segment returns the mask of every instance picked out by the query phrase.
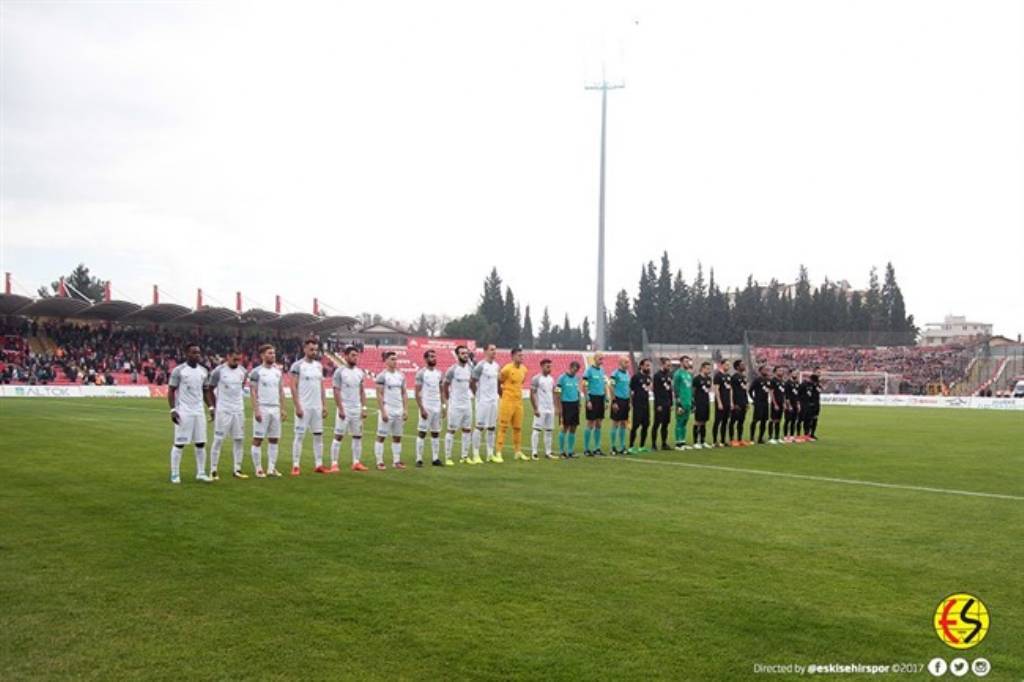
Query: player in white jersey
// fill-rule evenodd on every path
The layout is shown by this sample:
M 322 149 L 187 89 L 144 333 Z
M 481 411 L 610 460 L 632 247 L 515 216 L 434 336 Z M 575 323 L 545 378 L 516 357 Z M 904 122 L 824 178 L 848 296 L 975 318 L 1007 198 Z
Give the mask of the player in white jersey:
M 357 366 L 359 351 L 353 346 L 347 346 L 342 353 L 346 365 L 335 370 L 332 380 L 332 392 L 337 407 L 333 441 L 331 448 L 331 473 L 339 471 L 338 463 L 342 442 L 346 434 L 350 434 L 352 441 L 352 471 L 367 471 L 361 460 L 363 423 L 366 416 L 366 403 L 364 382 L 365 372 Z
M 190 343 L 185 347 L 186 363 L 177 365 L 172 371 L 168 383 L 168 401 L 170 409 L 170 417 L 174 425 L 174 439 L 170 453 L 171 483 L 180 484 L 180 464 L 184 447 L 190 443 L 194 445 L 196 460 L 196 480 L 204 482 L 213 481 L 206 473 L 206 419 L 204 403 L 210 404 L 210 390 L 208 386 L 208 371 L 198 362 L 201 354 L 198 344 Z
M 472 398 L 471 394 L 472 370 L 469 364 L 469 352 L 467 347 L 460 345 L 455 348 L 457 363 L 449 367 L 445 375 L 442 387 L 442 401 L 447 413 L 447 431 L 445 445 L 445 466 L 453 466 L 452 453 L 456 431 L 462 429 L 460 462 L 467 464 L 478 464 L 483 463 L 479 456 L 471 457 L 470 452 L 472 413 Z
M 276 364 L 276 349 L 270 344 L 262 344 L 258 350 L 262 363 L 250 372 L 249 378 L 253 409 L 253 435 L 251 455 L 257 478 L 276 477 L 281 476 L 276 467 L 281 426 L 287 415 L 281 409 L 284 402 L 284 389 L 281 369 Z M 265 474 L 262 468 L 262 442 L 265 437 L 268 441 L 268 466 Z
M 422 468 L 426 434 L 429 430 L 431 436 L 432 466 L 442 466 L 439 437 L 444 406 L 441 393 L 442 389 L 443 375 L 437 367 L 437 356 L 435 350 L 428 350 L 423 354 L 426 366 L 418 370 L 415 377 L 415 394 L 419 415 L 418 430 L 416 444 L 416 466 Z
M 541 373 L 531 378 L 530 397 L 534 414 L 531 446 L 533 459 L 539 459 L 539 446 L 542 435 L 546 458 L 551 459 L 559 458 L 552 452 L 552 435 L 555 409 L 554 402 L 554 378 L 551 374 L 551 359 L 541 359 Z
M 384 444 L 387 437 L 391 438 L 393 469 L 404 469 L 405 467 L 401 460 L 401 443 L 405 420 L 405 375 L 397 369 L 397 354 L 393 351 L 388 351 L 383 354 L 386 367 L 376 378 L 378 408 L 377 440 L 375 446 L 376 466 L 378 470 L 386 469 L 384 462 Z
M 498 385 L 500 370 L 500 365 L 495 361 L 496 349 L 495 344 L 487 344 L 484 353 L 485 359 L 473 367 L 471 387 L 476 399 L 476 430 L 473 436 L 474 457 L 479 458 L 481 442 L 486 434 L 486 448 L 488 462 L 494 457 L 499 396 Z
M 319 343 L 315 338 L 309 338 L 303 342 L 303 358 L 293 363 L 290 369 L 292 397 L 295 413 L 294 438 L 293 443 L 291 476 L 300 476 L 300 461 L 306 431 L 312 432 L 315 473 L 325 474 L 330 472 L 323 466 L 323 426 L 325 407 L 323 384 L 323 365 L 316 359 Z
M 214 426 L 214 438 L 211 450 L 211 478 L 218 480 L 218 465 L 221 448 L 225 438 L 230 437 L 233 443 L 233 477 L 243 479 L 249 478 L 242 471 L 242 465 L 244 441 L 244 385 L 248 375 L 245 368 L 240 365 L 240 352 L 233 349 L 227 353 L 225 363 L 219 365 L 210 373 L 208 384 L 211 391 L 211 410 L 215 413 Z

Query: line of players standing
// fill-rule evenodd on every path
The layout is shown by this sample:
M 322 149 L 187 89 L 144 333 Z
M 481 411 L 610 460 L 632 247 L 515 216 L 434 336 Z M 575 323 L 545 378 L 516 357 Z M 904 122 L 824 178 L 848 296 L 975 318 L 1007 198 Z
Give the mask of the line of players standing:
M 625 422 L 630 405 L 634 413 L 629 440 L 629 451 L 643 451 L 650 419 L 649 398 L 653 392 L 654 413 L 652 444 L 657 450 L 659 438 L 663 450 L 671 449 L 668 440 L 668 429 L 671 418 L 675 416 L 675 450 L 815 441 L 820 410 L 820 369 L 816 368 L 807 380 L 800 381 L 798 370 L 783 366 L 759 367 L 755 378 L 748 383 L 744 360 L 720 360 L 718 369 L 712 375 L 712 363 L 705 361 L 694 376 L 692 358 L 683 355 L 674 371 L 671 359 L 662 357 L 660 370 L 651 375 L 651 360 L 642 359 L 630 383 L 630 402 L 614 400 L 611 415 L 616 423 Z M 743 435 L 748 409 L 752 404 L 753 411 L 748 440 Z M 710 420 L 712 404 L 715 408 L 711 442 L 707 442 L 707 424 Z M 686 443 L 687 423 L 693 415 L 692 446 Z M 639 431 L 639 449 L 633 448 Z

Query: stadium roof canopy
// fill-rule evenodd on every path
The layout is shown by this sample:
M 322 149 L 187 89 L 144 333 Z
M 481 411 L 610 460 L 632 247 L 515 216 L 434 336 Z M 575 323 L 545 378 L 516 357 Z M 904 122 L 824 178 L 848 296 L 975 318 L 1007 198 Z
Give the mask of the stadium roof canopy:
M 158 323 L 173 321 L 184 316 L 190 312 L 188 308 L 179 304 L 169 303 L 156 303 L 144 307 L 120 319 L 125 322 L 144 321 Z
M 119 300 L 112 300 L 102 302 L 91 306 L 80 313 L 76 316 L 85 319 L 96 319 L 113 321 L 140 310 L 141 306 L 132 302 Z
M 11 315 L 26 307 L 32 303 L 32 299 L 26 296 L 10 293 L 0 294 L 0 315 Z
M 254 308 L 242 313 L 241 318 L 242 322 L 255 324 L 259 325 L 278 318 L 278 314 L 264 309 Z
M 214 325 L 235 323 L 236 324 L 240 322 L 240 316 L 234 311 L 228 308 L 218 307 L 204 306 L 172 321 L 176 324 Z
M 129 324 L 147 323 L 204 326 L 222 325 L 294 333 L 329 333 L 351 329 L 358 325 L 356 318 L 338 315 L 324 316 L 301 312 L 281 314 L 258 308 L 250 309 L 241 314 L 226 307 L 204 306 L 194 310 L 176 303 L 156 303 L 145 306 L 122 300 L 104 301 L 96 304 L 77 298 L 58 296 L 36 299 L 12 293 L 0 295 L 0 315 L 10 315 L 108 321 Z
M 265 322 L 262 326 L 279 331 L 292 330 L 297 328 L 309 326 L 321 320 L 316 316 L 309 313 L 296 312 L 284 314 L 276 319 Z
M 357 325 L 358 321 L 356 318 L 345 316 L 329 316 L 320 319 L 308 327 L 308 331 L 314 333 L 329 333 L 338 331 L 351 329 Z
M 50 317 L 76 317 L 91 306 L 91 302 L 69 297 L 56 296 L 37 299 L 26 307 L 18 310 L 18 315 Z

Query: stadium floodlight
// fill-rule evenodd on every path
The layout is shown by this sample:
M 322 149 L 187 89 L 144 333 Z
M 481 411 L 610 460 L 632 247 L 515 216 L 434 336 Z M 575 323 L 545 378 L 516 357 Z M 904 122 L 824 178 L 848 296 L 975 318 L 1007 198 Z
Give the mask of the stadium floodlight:
M 589 83 L 584 86 L 586 90 L 601 90 L 600 170 L 599 189 L 598 238 L 597 297 L 596 325 L 595 330 L 594 350 L 605 350 L 605 323 L 606 319 L 604 290 L 605 260 L 605 187 L 607 94 L 609 90 L 625 88 L 624 82 L 610 83 L 603 77 L 600 83 Z

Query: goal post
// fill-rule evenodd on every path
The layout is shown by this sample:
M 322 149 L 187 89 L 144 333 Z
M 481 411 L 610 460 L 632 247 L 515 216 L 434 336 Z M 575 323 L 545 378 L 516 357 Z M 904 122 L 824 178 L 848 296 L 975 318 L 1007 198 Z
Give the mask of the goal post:
M 868 394 L 896 394 L 899 390 L 899 375 L 878 371 L 826 371 L 819 372 L 823 393 Z M 801 381 L 808 379 L 813 372 L 809 371 L 800 371 L 799 376 Z

